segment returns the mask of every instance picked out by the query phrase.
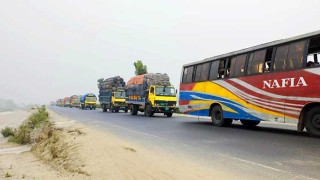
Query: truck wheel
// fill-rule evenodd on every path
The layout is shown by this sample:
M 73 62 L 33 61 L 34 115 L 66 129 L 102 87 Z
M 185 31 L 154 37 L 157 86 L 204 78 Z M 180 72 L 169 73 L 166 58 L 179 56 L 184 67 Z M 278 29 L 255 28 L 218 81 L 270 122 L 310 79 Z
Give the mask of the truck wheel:
M 130 114 L 133 115 L 137 115 L 138 110 L 137 109 L 135 105 L 130 105 Z
M 128 111 L 128 109 L 125 109 L 124 112 L 127 113 Z
M 220 105 L 217 105 L 213 107 L 211 113 L 211 117 L 213 125 L 216 126 L 222 127 L 225 126 L 229 126 L 231 125 L 233 120 L 232 119 L 228 119 L 224 118 L 222 109 Z
M 305 122 L 305 126 L 309 135 L 315 137 L 320 137 L 320 107 L 318 106 L 319 107 L 314 107 L 312 108 L 307 112 Z
M 104 103 L 102 107 L 103 111 L 103 112 L 107 112 L 107 109 L 105 104 Z
M 257 126 L 260 122 L 261 121 L 247 120 L 240 120 L 241 124 L 246 127 L 250 127 L 248 128 L 252 127 L 250 128 Z
M 168 117 L 172 117 L 173 113 L 166 113 L 167 118 Z
M 110 110 L 113 114 L 114 112 L 114 108 L 112 104 L 110 107 Z
M 115 112 L 119 112 L 119 110 L 115 110 Z
M 150 104 L 146 104 L 148 105 L 145 107 L 145 116 L 150 117 L 152 117 L 154 113 L 152 110 L 152 108 Z

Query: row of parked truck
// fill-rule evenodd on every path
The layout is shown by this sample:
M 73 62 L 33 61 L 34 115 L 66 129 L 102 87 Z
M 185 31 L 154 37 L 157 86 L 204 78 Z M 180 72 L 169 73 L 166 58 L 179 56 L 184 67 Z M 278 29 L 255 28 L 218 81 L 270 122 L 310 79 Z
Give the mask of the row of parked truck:
M 102 111 L 105 112 L 109 111 L 114 113 L 115 112 L 124 111 L 126 114 L 129 110 L 132 115 L 137 115 L 138 112 L 143 112 L 147 116 L 152 116 L 156 113 L 162 113 L 168 117 L 170 117 L 178 110 L 176 92 L 175 88 L 171 85 L 168 74 L 150 73 L 132 77 L 126 84 L 124 79 L 119 76 L 112 77 L 104 79 L 99 79 L 98 82 L 99 93 L 98 97 Z M 56 105 L 64 107 L 74 107 L 82 109 L 96 109 L 96 104 L 97 98 L 92 92 L 84 95 L 75 95 L 57 100 Z
M 51 101 L 51 105 L 56 105 L 61 107 L 65 107 L 85 109 L 96 109 L 96 105 L 97 97 L 92 93 L 88 93 L 84 95 L 73 95 L 69 97 L 66 97 L 62 99 L 58 99 L 55 103 Z

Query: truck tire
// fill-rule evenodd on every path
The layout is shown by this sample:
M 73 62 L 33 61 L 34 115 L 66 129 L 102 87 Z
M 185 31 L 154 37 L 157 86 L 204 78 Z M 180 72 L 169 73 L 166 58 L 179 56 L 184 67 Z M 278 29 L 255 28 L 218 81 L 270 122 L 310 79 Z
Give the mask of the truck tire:
M 110 110 L 113 114 L 115 112 L 114 109 L 113 105 L 111 103 Z
M 154 115 L 154 111 L 153 113 L 152 108 L 150 104 L 147 104 L 145 108 L 145 116 L 150 117 L 152 117 Z
M 135 106 L 137 105 L 130 105 L 130 114 L 133 115 L 137 115 L 138 111 L 137 107 Z
M 168 117 L 172 117 L 173 113 L 166 113 L 167 118 Z
M 213 107 L 211 111 L 211 119 L 214 126 L 224 127 L 225 126 L 229 126 L 231 125 L 233 120 L 232 119 L 228 119 L 224 118 L 222 109 L 220 105 L 217 105 Z
M 306 114 L 305 125 L 305 126 L 309 135 L 315 137 L 320 137 L 320 108 L 319 106 L 311 108 Z
M 128 111 L 128 109 L 125 109 L 124 112 L 127 113 Z
M 107 109 L 105 104 L 103 104 L 102 107 L 103 112 L 107 112 Z

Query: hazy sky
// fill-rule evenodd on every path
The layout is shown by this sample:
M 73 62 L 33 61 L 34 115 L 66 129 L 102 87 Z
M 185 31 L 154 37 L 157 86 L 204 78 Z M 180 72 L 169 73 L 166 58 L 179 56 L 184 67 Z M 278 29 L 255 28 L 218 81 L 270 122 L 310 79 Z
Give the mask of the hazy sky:
M 11 99 L 18 103 L 48 103 L 52 100 L 75 94 L 83 94 L 89 92 L 98 93 L 97 79 L 118 75 L 123 76 L 127 82 L 134 74 L 133 62 L 140 58 L 147 66 L 149 72 L 168 73 L 173 84 L 178 88 L 182 64 L 188 63 L 217 55 L 276 40 L 319 30 L 320 1 L 316 0 L 267 1 L 251 0 L 223 0 L 219 1 L 209 0 L 89 0 L 19 0 L 0 0 L 0 98 Z

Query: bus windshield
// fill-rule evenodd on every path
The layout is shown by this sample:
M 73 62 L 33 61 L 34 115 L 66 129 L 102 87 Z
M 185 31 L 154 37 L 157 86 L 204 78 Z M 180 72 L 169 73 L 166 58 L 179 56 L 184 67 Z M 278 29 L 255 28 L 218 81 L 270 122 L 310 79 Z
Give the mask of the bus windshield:
M 165 87 L 157 87 L 155 88 L 155 92 L 157 96 L 175 96 L 175 89 L 173 87 L 169 87 L 163 86 Z
M 118 99 L 124 99 L 125 97 L 125 92 L 123 91 L 118 92 L 120 91 L 116 92 L 115 93 L 115 98 Z

